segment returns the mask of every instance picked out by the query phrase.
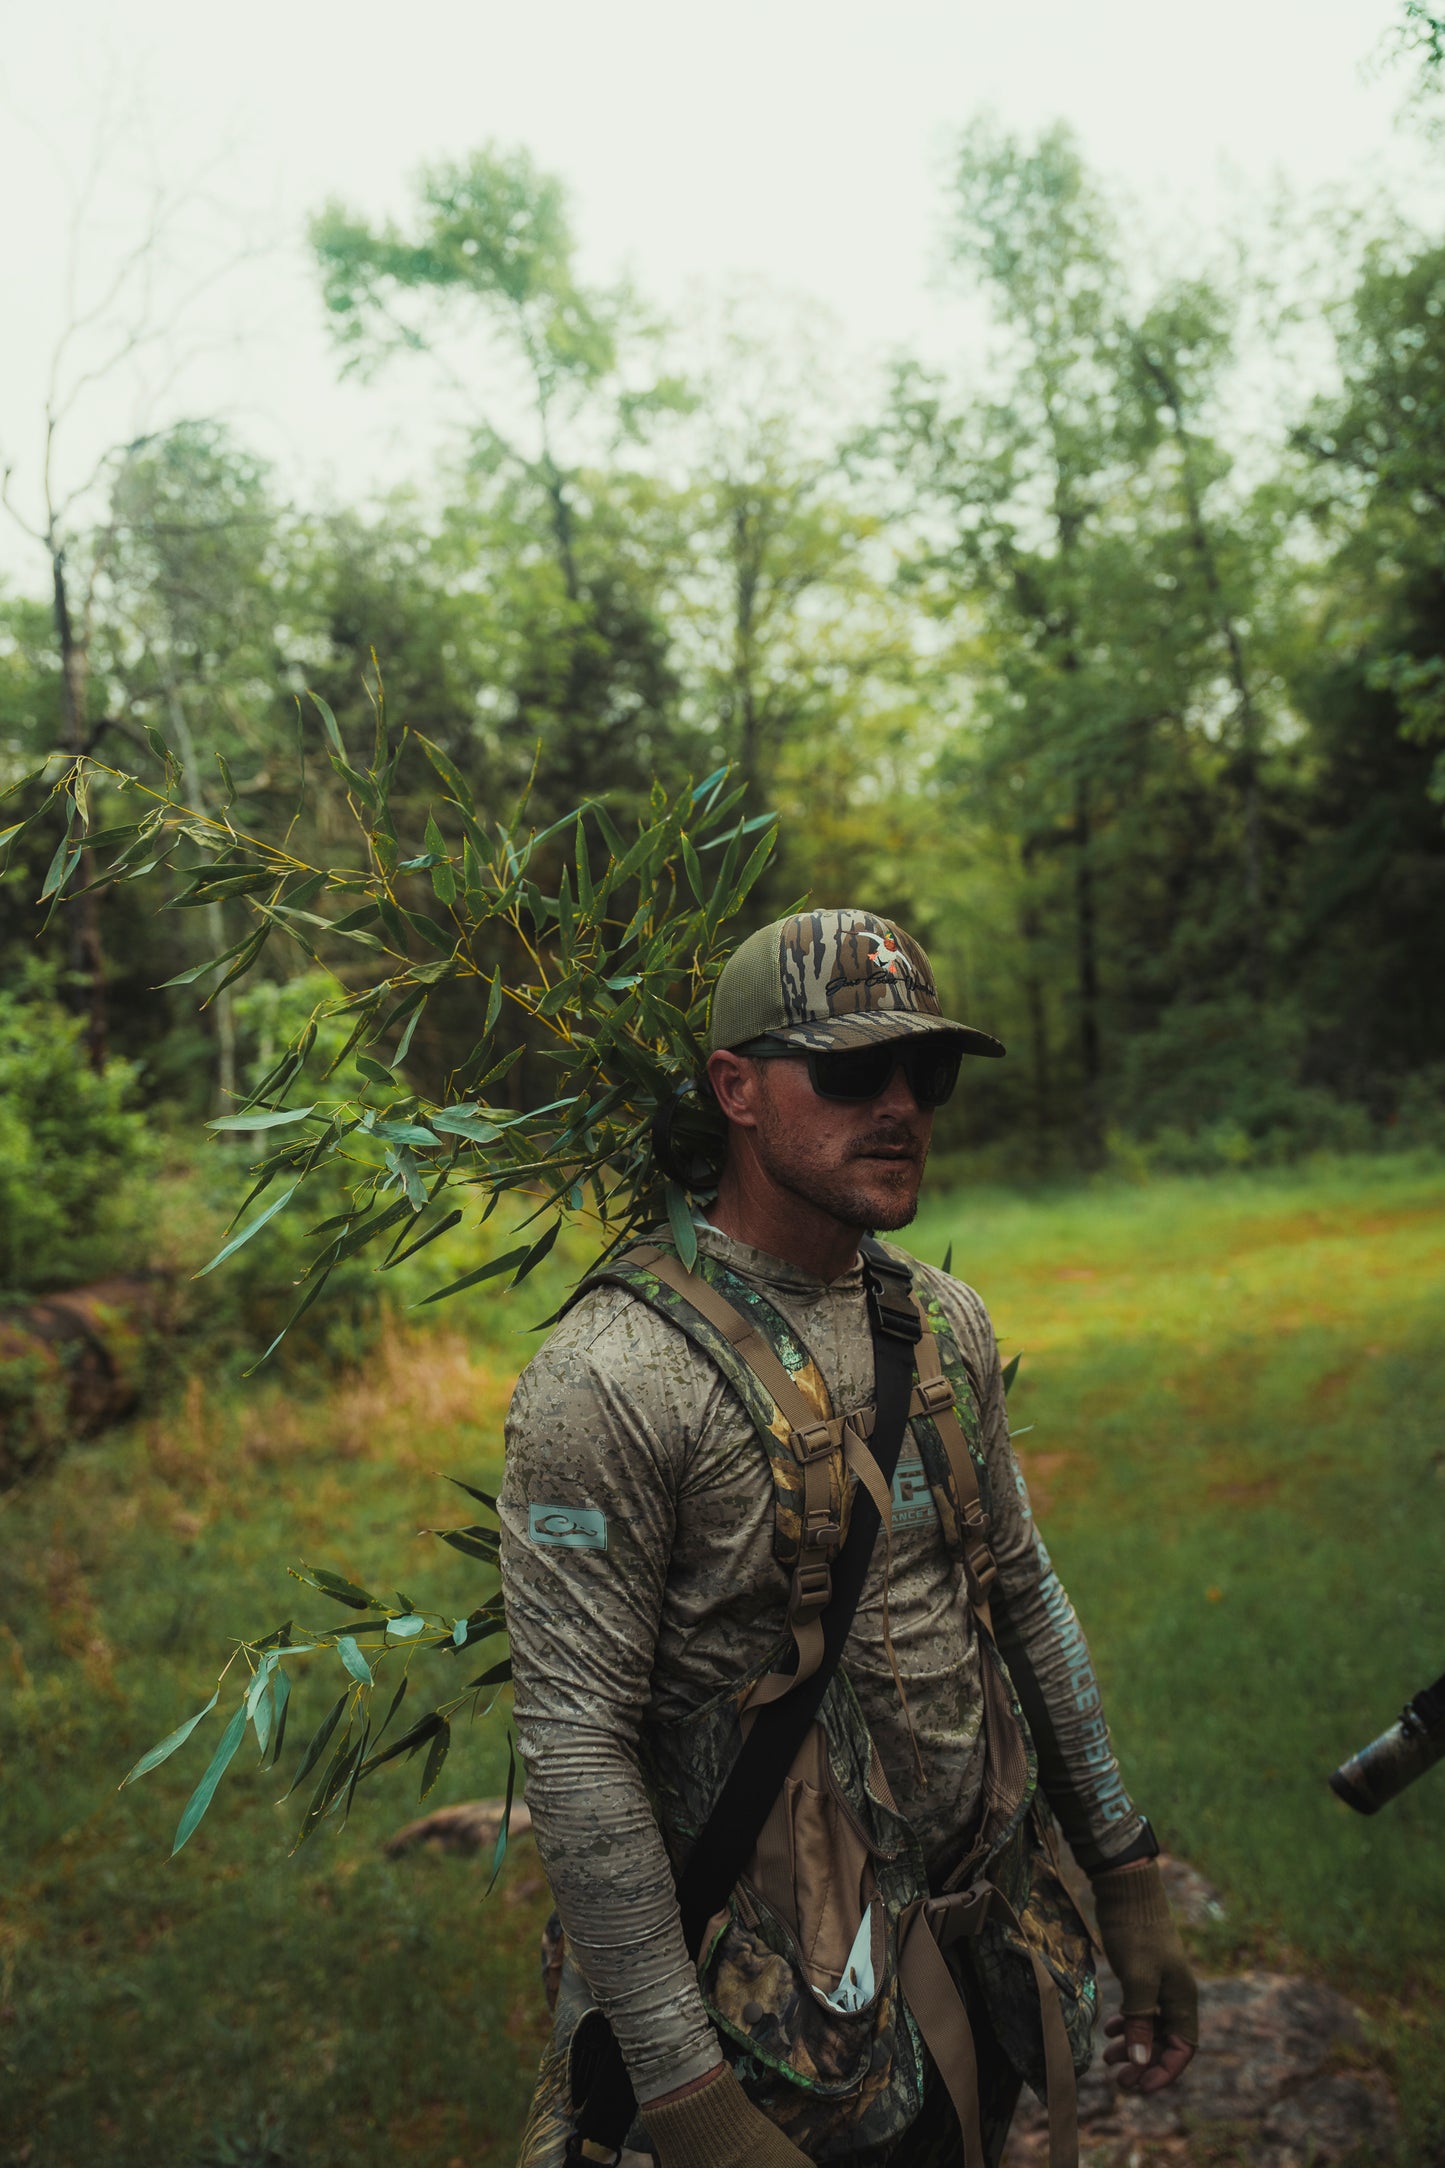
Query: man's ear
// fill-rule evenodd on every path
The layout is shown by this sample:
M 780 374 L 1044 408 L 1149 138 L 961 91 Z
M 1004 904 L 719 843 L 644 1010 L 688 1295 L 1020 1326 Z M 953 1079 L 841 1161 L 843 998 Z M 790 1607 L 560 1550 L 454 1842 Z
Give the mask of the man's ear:
M 709 1057 L 706 1067 L 707 1079 L 720 1110 L 726 1120 L 736 1126 L 750 1128 L 757 1125 L 757 1105 L 762 1087 L 761 1072 L 762 1066 L 730 1050 L 718 1050 Z

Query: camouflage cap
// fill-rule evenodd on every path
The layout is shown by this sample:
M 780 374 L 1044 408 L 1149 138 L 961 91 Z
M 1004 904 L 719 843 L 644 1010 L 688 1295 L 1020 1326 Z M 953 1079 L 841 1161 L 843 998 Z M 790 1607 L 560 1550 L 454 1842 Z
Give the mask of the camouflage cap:
M 965 1053 L 1001 1057 L 1006 1050 L 996 1038 L 942 1015 L 932 970 L 922 946 L 892 922 L 856 908 L 801 913 L 772 923 L 749 936 L 727 962 L 714 991 L 709 1024 L 709 1051 L 735 1047 L 768 1034 L 810 1050 L 843 1048 L 920 1032 L 949 1032 L 960 1040 Z

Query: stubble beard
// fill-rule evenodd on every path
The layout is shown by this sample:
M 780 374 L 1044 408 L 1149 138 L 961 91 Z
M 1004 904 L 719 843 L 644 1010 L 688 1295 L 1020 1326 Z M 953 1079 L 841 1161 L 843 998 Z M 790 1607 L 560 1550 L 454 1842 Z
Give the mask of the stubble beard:
M 767 1121 L 756 1134 L 756 1145 L 768 1176 L 783 1190 L 831 1216 L 841 1224 L 857 1231 L 896 1231 L 910 1224 L 916 1215 L 927 1150 L 925 1143 L 915 1156 L 895 1162 L 899 1173 L 893 1181 L 867 1186 L 849 1171 L 851 1163 L 879 1147 L 916 1142 L 905 1133 L 889 1132 L 857 1140 L 842 1163 L 831 1167 L 814 1167 L 799 1150 L 797 1132 Z

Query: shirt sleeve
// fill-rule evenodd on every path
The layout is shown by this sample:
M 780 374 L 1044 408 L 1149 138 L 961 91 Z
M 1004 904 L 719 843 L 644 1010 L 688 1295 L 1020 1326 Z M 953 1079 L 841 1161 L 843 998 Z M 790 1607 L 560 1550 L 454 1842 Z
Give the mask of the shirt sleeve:
M 927 1271 L 943 1299 L 979 1389 L 982 1442 L 991 1484 L 991 1546 L 998 1571 L 991 1608 L 997 1641 L 1013 1680 L 1039 1756 L 1040 1784 L 1070 1846 L 1086 1871 L 1095 1872 L 1140 1836 L 1143 1824 L 1125 1789 L 1111 1743 L 1098 1682 L 1081 1625 L 1035 1525 L 1026 1484 L 1010 1439 L 1000 1360 L 992 1325 L 981 1299 L 970 1288 Z
M 707 2072 L 719 2059 L 719 2042 L 704 2010 L 680 1926 L 669 1859 L 643 1784 L 637 1757 L 689 1441 L 698 1437 L 713 1380 L 677 1356 L 680 1334 L 624 1291 L 608 1289 L 589 1295 L 565 1320 L 521 1378 L 508 1415 L 501 1520 L 501 1570 L 512 1656 L 516 1722 L 536 1838 L 573 1956 L 612 2025 L 639 2099 L 644 2102 Z

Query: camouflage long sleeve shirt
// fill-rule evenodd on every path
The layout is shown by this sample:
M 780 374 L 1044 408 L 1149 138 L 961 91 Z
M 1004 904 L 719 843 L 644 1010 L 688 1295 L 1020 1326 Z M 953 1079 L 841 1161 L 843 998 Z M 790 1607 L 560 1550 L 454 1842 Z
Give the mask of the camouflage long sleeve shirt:
M 648 1801 L 636 1750 L 649 1725 L 674 1723 L 766 1659 L 782 1634 L 790 1579 L 773 1555 L 773 1481 L 749 1417 L 712 1362 L 673 1325 L 624 1288 L 590 1292 L 559 1325 L 519 1382 L 508 1419 L 501 1560 L 513 1662 L 517 1728 L 535 1833 L 572 1951 L 615 2032 L 643 2102 L 706 2072 L 719 2054 L 682 1938 L 667 1855 Z M 975 1813 L 982 1779 L 980 1658 L 961 1570 L 947 1549 L 911 1436 L 895 1474 L 887 1621 L 909 1708 L 901 1706 L 884 1639 L 884 1544 L 877 1544 L 845 1659 L 899 1807 L 914 1825 L 931 1866 L 954 1858 Z M 1141 1829 L 1114 1762 L 1086 1644 L 1036 1530 L 1009 1437 L 996 1341 L 981 1299 L 958 1281 L 919 1265 L 915 1280 L 938 1294 L 982 1390 L 982 1435 L 993 1481 L 994 1620 L 1039 1744 L 1042 1784 L 1075 1848 L 1090 1864 L 1125 1849 Z M 839 1414 L 872 1404 L 874 1380 L 861 1265 L 831 1283 L 704 1227 L 699 1245 L 754 1282 L 787 1317 L 817 1361 Z

